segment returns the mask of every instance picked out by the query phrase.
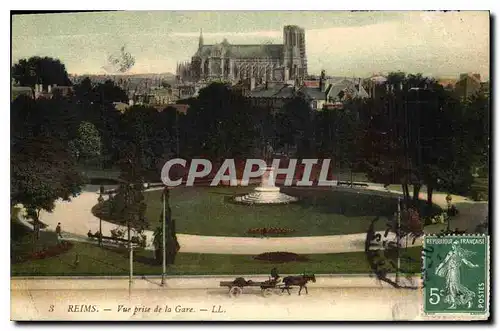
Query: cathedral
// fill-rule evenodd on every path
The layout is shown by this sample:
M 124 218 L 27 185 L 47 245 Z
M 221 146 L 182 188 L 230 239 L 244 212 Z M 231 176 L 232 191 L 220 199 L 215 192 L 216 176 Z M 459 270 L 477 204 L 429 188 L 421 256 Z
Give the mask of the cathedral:
M 190 62 L 178 64 L 177 69 L 177 75 L 180 80 L 195 82 L 213 80 L 221 80 L 235 82 L 253 77 L 257 81 L 272 81 L 285 82 L 290 80 L 305 79 L 307 75 L 307 60 L 305 46 L 305 34 L 304 29 L 297 26 L 285 26 L 283 30 L 283 44 L 245 44 L 239 45 L 231 44 L 225 39 L 220 43 L 212 45 L 205 45 L 200 31 L 198 50 L 192 57 Z

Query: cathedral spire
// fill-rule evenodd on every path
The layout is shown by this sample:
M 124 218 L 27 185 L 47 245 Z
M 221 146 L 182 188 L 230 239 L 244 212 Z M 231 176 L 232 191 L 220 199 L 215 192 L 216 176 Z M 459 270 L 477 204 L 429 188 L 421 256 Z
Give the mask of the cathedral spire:
M 203 45 L 203 40 L 202 29 L 200 29 L 199 45 L 199 49 L 201 49 Z

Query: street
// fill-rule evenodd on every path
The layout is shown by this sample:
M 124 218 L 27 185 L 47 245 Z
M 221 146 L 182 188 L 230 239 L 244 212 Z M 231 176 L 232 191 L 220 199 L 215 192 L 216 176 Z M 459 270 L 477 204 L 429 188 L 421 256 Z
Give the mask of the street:
M 317 275 L 317 282 L 308 284 L 308 295 L 304 289 L 299 297 L 297 286 L 291 290 L 291 296 L 276 289 L 270 297 L 264 297 L 258 287 L 245 287 L 242 294 L 236 298 L 231 298 L 228 294 L 228 289 L 219 287 L 219 282 L 233 280 L 235 276 L 191 277 L 167 277 L 164 287 L 160 286 L 161 277 L 135 278 L 130 289 L 128 277 L 112 277 L 11 278 L 11 320 L 175 320 L 180 321 L 195 320 L 230 321 L 241 320 L 421 320 L 421 290 L 405 289 L 396 289 L 373 278 L 366 275 Z M 255 281 L 267 280 L 267 275 L 244 276 Z M 471 316 L 461 316 L 470 320 Z M 461 317 L 454 314 L 454 319 Z
M 232 320 L 393 320 L 393 310 L 398 304 L 404 308 L 403 318 L 412 319 L 416 318 L 418 313 L 418 291 L 372 288 L 326 288 L 310 287 L 309 294 L 297 295 L 295 288 L 290 296 L 285 293 L 281 295 L 275 294 L 266 298 L 262 296 L 259 288 L 245 288 L 243 294 L 237 298 L 229 298 L 227 289 L 150 289 L 132 290 L 130 297 L 128 290 L 19 290 L 11 291 L 11 319 L 20 320 Z M 406 303 L 411 303 L 408 308 Z M 160 307 L 162 312 L 157 312 Z

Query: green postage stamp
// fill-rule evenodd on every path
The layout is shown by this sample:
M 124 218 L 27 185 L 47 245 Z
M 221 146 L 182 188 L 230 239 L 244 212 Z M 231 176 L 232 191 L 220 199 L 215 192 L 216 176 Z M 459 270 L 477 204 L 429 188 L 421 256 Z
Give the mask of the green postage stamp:
M 475 314 L 479 315 L 488 314 L 489 308 L 489 238 L 484 235 L 475 235 L 469 234 L 457 236 L 453 235 L 447 236 L 425 236 L 424 240 L 423 253 L 424 314 Z

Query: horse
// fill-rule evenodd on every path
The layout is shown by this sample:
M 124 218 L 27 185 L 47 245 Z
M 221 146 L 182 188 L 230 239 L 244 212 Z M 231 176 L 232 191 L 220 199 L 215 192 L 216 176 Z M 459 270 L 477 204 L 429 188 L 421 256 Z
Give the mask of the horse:
M 306 285 L 309 281 L 316 282 L 315 274 L 311 275 L 307 275 L 303 274 L 305 275 L 293 276 L 288 276 L 283 278 L 283 282 L 285 285 L 282 290 L 282 292 L 286 289 L 289 295 L 291 294 L 289 290 L 290 286 L 300 286 L 300 288 L 298 294 L 300 296 L 302 288 L 305 288 L 306 292 L 307 295 L 308 293 L 307 287 Z

